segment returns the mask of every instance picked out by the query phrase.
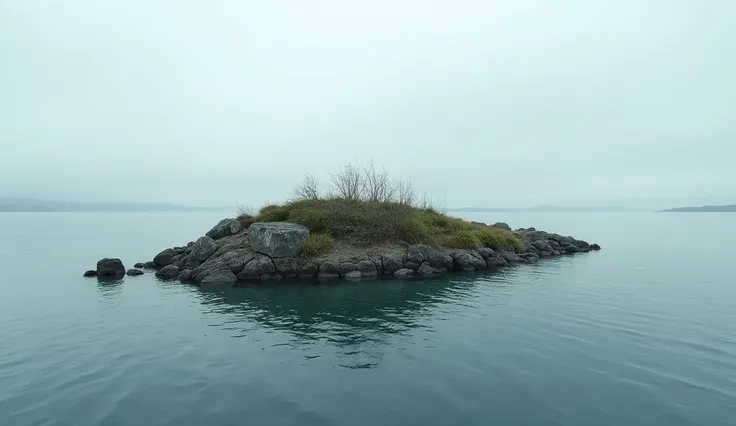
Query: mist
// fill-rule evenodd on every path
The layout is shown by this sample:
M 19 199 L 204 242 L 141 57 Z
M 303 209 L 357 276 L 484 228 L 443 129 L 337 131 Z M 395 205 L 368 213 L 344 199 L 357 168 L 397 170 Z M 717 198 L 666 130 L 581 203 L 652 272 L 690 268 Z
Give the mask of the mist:
M 391 2 L 301 1 L 45 1 L 6 0 L 0 3 L 0 195 L 96 201 L 162 202 L 195 205 L 256 205 L 285 199 L 306 172 L 316 174 L 326 187 L 330 174 L 347 162 L 362 164 L 372 161 L 450 206 L 606 205 L 643 203 L 655 200 L 736 201 L 736 78 L 736 3 L 732 1 L 610 1 L 566 0 Z

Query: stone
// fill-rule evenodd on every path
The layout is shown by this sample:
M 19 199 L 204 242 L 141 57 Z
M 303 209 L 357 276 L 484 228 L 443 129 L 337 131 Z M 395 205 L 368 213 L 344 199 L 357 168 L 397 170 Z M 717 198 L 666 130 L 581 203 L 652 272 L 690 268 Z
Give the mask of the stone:
M 403 260 L 401 255 L 396 253 L 391 253 L 381 257 L 381 261 L 384 274 L 392 274 L 397 271 L 403 268 Z
M 596 251 L 601 250 L 601 249 L 600 245 L 593 243 L 595 244 L 591 244 L 590 249 Z
M 442 275 L 448 271 L 444 269 L 439 270 L 432 267 L 429 262 L 425 262 L 418 268 L 417 273 L 423 277 L 432 277 Z
M 374 262 L 367 260 L 363 260 L 358 263 L 357 268 L 362 277 L 368 278 L 377 277 L 378 275 L 378 271 Z
M 145 266 L 145 264 L 141 262 L 134 264 L 134 267 L 140 269 L 140 268 L 144 268 Z
M 209 231 L 205 235 L 215 240 L 240 232 L 242 228 L 240 224 L 236 219 L 232 218 L 227 218 L 222 220 Z
M 422 244 L 411 245 L 407 250 L 407 262 L 416 263 L 414 264 L 421 265 L 425 261 L 429 259 L 429 257 L 435 254 L 436 250 L 426 245 Z
M 281 275 L 277 273 L 274 263 L 268 256 L 256 254 L 249 262 L 245 264 L 242 271 L 237 276 L 238 279 L 245 280 L 265 280 L 274 279 L 281 276 Z
M 97 275 L 97 271 L 95 270 L 88 270 L 82 275 L 85 277 L 96 277 Z
M 410 269 L 416 271 L 421 265 L 421 263 L 410 261 L 406 261 L 404 264 L 402 269 Z
M 156 266 L 155 262 L 151 261 L 147 261 L 149 262 L 144 262 L 143 267 L 143 268 L 150 269 L 154 269 Z
M 354 263 L 350 262 L 344 262 L 340 264 L 340 275 L 344 277 L 347 273 L 358 270 L 358 265 Z
M 114 258 L 103 258 L 97 262 L 96 272 L 98 276 L 103 277 L 118 276 L 124 276 L 126 271 L 120 259 Z
M 477 251 L 473 250 L 457 250 L 453 252 L 454 264 L 454 269 L 461 271 L 471 271 L 487 269 L 487 265 L 485 261 Z
M 313 278 L 317 277 L 318 273 L 318 267 L 316 263 L 310 260 L 302 259 L 299 265 L 298 274 L 298 278 Z
M 304 241 L 309 235 L 309 229 L 304 226 L 287 222 L 257 222 L 250 226 L 248 233 L 251 249 L 257 252 L 273 257 L 297 257 L 301 252 Z
M 172 265 L 168 265 L 157 271 L 155 275 L 160 278 L 165 279 L 173 279 L 178 277 L 180 270 L 178 266 Z
M 334 261 L 328 260 L 320 264 L 319 271 L 320 275 L 324 274 L 335 275 L 339 276 L 342 270 L 340 264 Z
M 486 263 L 489 269 L 490 268 L 499 268 L 508 266 L 508 262 L 501 256 L 496 255 L 498 256 L 492 256 L 486 259 Z
M 199 282 L 204 285 L 209 284 L 231 284 L 236 282 L 237 278 L 235 274 L 229 269 L 219 269 L 208 275 Z
M 534 240 L 531 245 L 538 249 L 541 252 L 550 252 L 554 251 L 554 250 L 551 245 L 547 240 Z
M 411 269 L 403 268 L 394 272 L 393 275 L 398 278 L 407 278 L 412 277 L 415 275 L 415 271 Z
M 237 250 L 228 252 L 227 252 L 219 258 L 229 269 L 233 274 L 237 274 L 241 272 L 245 264 L 254 258 L 251 252 L 244 250 Z
M 169 265 L 173 262 L 172 258 L 180 253 L 172 248 L 169 248 L 164 250 L 159 253 L 154 257 L 153 261 L 155 265 L 160 267 Z
M 199 238 L 192 247 L 192 251 L 189 255 L 189 260 L 197 262 L 203 262 L 207 260 L 217 250 L 218 246 L 216 242 L 210 237 L 205 236 Z
M 492 227 L 506 230 L 511 231 L 511 227 L 506 223 L 502 222 L 498 222 L 493 225 L 492 226 Z
M 523 259 L 515 253 L 506 251 L 502 251 L 498 253 L 501 255 L 500 256 L 509 264 L 522 263 Z
M 127 271 L 127 275 L 130 276 L 139 276 L 144 274 L 144 272 L 142 270 L 138 269 L 130 269 Z
M 356 270 L 346 273 L 345 275 L 345 279 L 347 280 L 354 281 L 360 281 L 362 277 L 362 275 L 360 271 Z
M 496 255 L 495 251 L 493 249 L 486 247 L 480 247 L 475 250 L 481 255 L 481 256 L 484 260 L 490 257 L 492 257 Z
M 276 271 L 281 274 L 284 278 L 296 278 L 299 274 L 300 264 L 300 260 L 297 258 L 274 258 L 273 261 Z
M 178 278 L 182 282 L 191 280 L 192 270 L 188 269 L 184 269 L 179 273 Z

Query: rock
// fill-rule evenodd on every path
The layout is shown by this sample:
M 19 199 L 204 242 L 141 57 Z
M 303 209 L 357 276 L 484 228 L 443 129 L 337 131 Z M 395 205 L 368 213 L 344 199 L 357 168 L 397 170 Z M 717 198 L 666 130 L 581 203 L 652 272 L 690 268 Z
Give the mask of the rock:
M 502 222 L 498 222 L 493 225 L 492 226 L 492 227 L 506 230 L 511 231 L 511 227 L 506 223 Z
M 502 257 L 497 255 L 498 256 L 492 256 L 486 259 L 486 261 L 488 268 L 499 268 L 508 266 L 508 262 Z
M 521 263 L 524 261 L 521 257 L 514 253 L 506 251 L 502 251 L 498 254 L 509 264 Z
M 138 269 L 130 269 L 127 271 L 127 275 L 130 276 L 139 276 L 144 274 L 144 272 L 142 270 Z
M 345 274 L 345 279 L 352 281 L 360 281 L 362 277 L 362 275 L 360 271 L 354 270 Z
M 415 271 L 411 269 L 403 268 L 394 272 L 393 275 L 398 278 L 407 278 L 412 277 L 415 275 Z
M 150 269 L 154 269 L 156 266 L 155 262 L 152 261 L 148 261 L 143 264 L 143 268 Z
M 591 244 L 590 249 L 596 251 L 601 250 L 601 249 L 600 245 L 593 243 L 595 244 Z
M 169 265 L 173 262 L 172 258 L 180 253 L 172 248 L 168 248 L 159 253 L 155 256 L 153 261 L 155 265 L 160 267 Z
M 421 265 L 421 263 L 410 261 L 406 261 L 404 264 L 402 269 L 410 269 L 416 271 Z
M 156 276 L 163 279 L 173 279 L 178 277 L 180 270 L 178 266 L 172 265 L 167 265 L 160 270 L 156 272 Z
M 141 262 L 134 264 L 134 267 L 140 269 L 140 268 L 144 268 L 145 266 L 145 264 Z
M 221 256 L 220 259 L 229 269 L 233 274 L 237 274 L 241 272 L 245 264 L 254 258 L 251 252 L 244 250 L 237 250 L 228 252 Z
M 97 271 L 95 270 L 88 270 L 82 275 L 85 277 L 96 277 L 97 275 Z
M 318 276 L 318 268 L 317 264 L 310 260 L 302 259 L 299 266 L 298 273 L 298 278 L 314 278 Z
M 201 284 L 205 285 L 208 284 L 231 284 L 237 282 L 237 277 L 231 270 L 227 269 L 220 269 L 208 275 L 203 279 L 201 280 Z
M 418 268 L 417 273 L 424 277 L 432 277 L 442 275 L 448 271 L 445 269 L 439 270 L 434 268 L 430 266 L 429 262 L 425 262 Z
M 372 261 L 366 260 L 359 262 L 357 268 L 362 277 L 369 278 L 373 278 L 378 276 L 378 271 L 375 264 Z
M 541 252 L 550 252 L 554 251 L 554 250 L 548 241 L 544 240 L 536 240 L 532 242 L 532 245 L 536 248 Z
M 258 222 L 251 225 L 248 232 L 251 249 L 257 252 L 265 254 L 271 257 L 297 257 L 301 252 L 304 240 L 309 236 L 309 230 L 304 226 L 287 222 Z
M 231 218 L 227 218 L 222 220 L 209 231 L 205 235 L 215 240 L 231 235 L 238 233 L 242 228 L 240 224 L 236 219 Z
M 344 277 L 347 273 L 358 270 L 358 265 L 354 263 L 350 262 L 342 262 L 340 266 L 340 275 Z
M 208 276 L 216 273 L 220 271 L 230 271 L 229 267 L 223 262 L 219 259 L 212 259 L 191 270 L 190 279 L 196 282 L 200 282 Z M 191 269 L 190 267 L 185 269 Z
M 210 237 L 205 236 L 199 238 L 192 247 L 191 253 L 189 255 L 189 260 L 200 263 L 205 261 L 217 250 L 218 246 L 216 242 Z
M 340 264 L 334 261 L 328 260 L 320 264 L 318 276 L 321 279 L 328 279 L 339 278 L 342 268 Z
M 414 263 L 418 265 L 417 267 L 429 259 L 429 257 L 435 254 L 437 251 L 427 245 L 421 244 L 409 246 L 407 250 L 407 262 Z
M 179 273 L 178 278 L 182 282 L 191 280 L 192 270 L 188 269 L 184 269 Z
M 277 258 L 272 260 L 276 270 L 285 278 L 296 278 L 299 274 L 300 264 L 300 260 L 297 258 Z
M 454 270 L 467 271 L 482 270 L 488 268 L 486 263 L 478 252 L 474 250 L 457 250 L 453 252 L 454 264 Z
M 496 255 L 495 251 L 493 249 L 486 247 L 481 247 L 476 249 L 476 250 L 481 256 L 484 260 L 490 257 L 492 257 Z
M 393 254 L 388 254 L 381 257 L 381 261 L 383 269 L 384 274 L 392 274 L 397 271 L 403 268 L 403 260 L 401 255 L 396 253 L 391 253 Z
M 281 275 L 277 274 L 275 266 L 272 260 L 268 256 L 256 254 L 252 260 L 245 264 L 242 271 L 237 276 L 238 279 L 245 280 L 267 280 L 281 277 Z
M 96 272 L 97 276 L 103 277 L 116 276 L 123 276 L 126 272 L 124 267 L 120 259 L 114 258 L 103 258 L 97 262 Z

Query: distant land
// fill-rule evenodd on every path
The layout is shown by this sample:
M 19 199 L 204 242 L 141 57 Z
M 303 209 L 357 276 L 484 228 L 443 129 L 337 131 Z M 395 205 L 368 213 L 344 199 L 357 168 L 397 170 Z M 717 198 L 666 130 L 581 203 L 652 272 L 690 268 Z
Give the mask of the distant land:
M 233 210 L 226 207 L 202 207 L 155 203 L 100 202 L 80 202 L 61 200 L 5 197 L 0 197 L 0 212 L 155 212 L 176 211 L 181 212 L 214 211 Z
M 736 212 L 736 205 L 718 205 L 716 206 L 687 207 L 675 208 L 664 210 L 661 212 Z
M 500 207 L 496 208 L 490 207 L 489 208 L 479 207 L 447 208 L 446 211 L 451 212 L 615 212 L 638 211 L 645 211 L 648 209 L 636 208 L 629 208 L 617 206 L 551 206 L 546 205 L 542 206 L 537 206 L 521 208 L 506 208 Z

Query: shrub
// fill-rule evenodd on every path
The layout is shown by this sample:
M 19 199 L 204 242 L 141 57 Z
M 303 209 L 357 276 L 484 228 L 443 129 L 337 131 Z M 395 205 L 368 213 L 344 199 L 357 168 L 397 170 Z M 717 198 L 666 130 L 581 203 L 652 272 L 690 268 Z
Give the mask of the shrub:
M 334 245 L 334 239 L 330 235 L 324 234 L 312 234 L 306 238 L 303 244 L 303 253 L 307 256 L 314 257 L 325 253 L 332 249 Z
M 241 226 L 245 229 L 249 228 L 255 221 L 254 217 L 250 215 L 240 213 L 237 217 L 237 219 Z
M 257 222 L 270 222 L 285 221 L 288 217 L 289 210 L 287 206 L 273 205 L 269 205 L 262 208 L 259 213 L 254 220 Z

